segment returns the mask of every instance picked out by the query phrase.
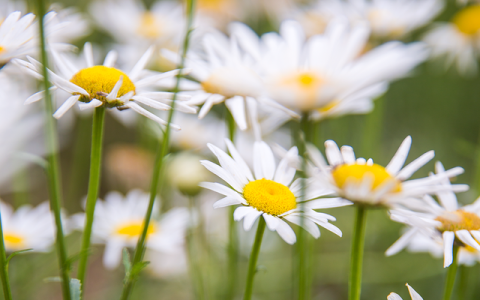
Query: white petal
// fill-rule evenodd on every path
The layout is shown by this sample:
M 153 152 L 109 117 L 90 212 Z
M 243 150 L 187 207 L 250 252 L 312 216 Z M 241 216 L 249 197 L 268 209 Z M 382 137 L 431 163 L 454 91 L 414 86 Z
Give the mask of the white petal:
M 142 70 L 143 70 L 153 54 L 154 49 L 153 45 L 147 49 L 147 50 L 135 65 L 129 74 L 129 78 L 133 81 L 135 82 L 138 78 L 139 77 Z
M 80 109 L 80 110 L 84 110 L 98 107 L 104 104 L 103 103 L 103 102 L 97 99 L 94 99 L 87 103 L 81 102 L 80 101 L 78 105 Z
M 239 169 L 241 170 L 248 179 L 249 181 L 253 181 L 254 179 L 250 169 L 239 153 L 238 151 L 231 141 L 227 139 L 225 139 L 226 144 L 229 152 L 232 157 L 237 164 Z
M 242 207 L 238 207 L 234 212 L 234 219 L 235 221 L 239 221 L 245 217 L 247 215 L 252 212 L 257 211 L 257 210 L 251 207 L 247 207 L 241 206 Z
M 410 285 L 406 284 L 408 288 L 410 296 L 411 296 L 412 300 L 423 300 L 423 299 Z
M 349 146 L 342 146 L 341 148 L 341 152 L 343 160 L 346 163 L 355 163 L 355 156 L 353 148 Z
M 254 142 L 254 166 L 255 176 L 257 180 L 264 178 L 269 180 L 273 179 L 275 172 L 275 161 L 272 150 L 266 143 L 262 141 Z
M 225 101 L 225 104 L 229 110 L 233 117 L 239 129 L 243 131 L 247 129 L 247 122 L 245 108 L 245 102 L 242 96 L 235 96 Z
M 91 43 L 88 42 L 84 44 L 84 49 L 83 49 L 87 66 L 89 67 L 93 67 L 94 66 L 93 51 Z
M 455 235 L 465 244 L 477 250 L 478 251 L 480 251 L 480 246 L 478 243 L 472 236 L 468 230 L 457 230 L 459 231 L 455 231 Z
M 225 196 L 232 198 L 234 198 L 242 202 L 242 196 L 230 188 L 221 184 L 217 183 L 207 182 L 200 182 L 199 186 L 213 191 Z
M 216 201 L 213 205 L 213 209 L 220 208 L 235 205 L 242 204 L 242 202 L 235 198 L 225 197 L 220 200 Z
M 333 166 L 338 165 L 343 163 L 341 153 L 337 145 L 334 141 L 330 140 L 325 141 L 326 155 L 330 165 Z
M 389 163 L 386 167 L 387 171 L 393 175 L 395 175 L 400 171 L 406 160 L 411 147 L 411 145 L 412 141 L 411 136 L 407 136 L 404 140 L 395 154 Z
M 107 101 L 111 101 L 116 99 L 119 91 L 123 83 L 123 75 L 121 75 L 119 79 L 116 83 L 111 92 L 106 96 Z
M 450 231 L 446 231 L 443 233 L 444 253 L 444 268 L 447 267 L 451 265 L 453 261 L 453 245 L 455 237 L 454 233 Z
M 80 98 L 80 95 L 76 95 L 68 98 L 57 110 L 53 115 L 54 118 L 58 119 L 62 116 L 72 107 L 77 103 L 79 98 Z
M 233 188 L 237 191 L 241 193 L 243 190 L 242 184 L 241 184 L 230 175 L 231 174 L 221 167 L 209 161 L 205 160 L 201 160 L 200 163 L 211 172 L 218 176 L 219 177 L 227 183 Z
M 109 51 L 105 58 L 104 63 L 103 61 L 103 66 L 109 67 L 113 67 L 115 65 L 118 55 L 116 51 L 112 50 L 113 51 Z
M 296 237 L 295 233 L 291 227 L 284 221 L 280 219 L 278 219 L 278 223 L 276 229 L 277 232 L 283 240 L 289 244 L 294 244 L 296 241 Z
M 264 212 L 263 217 L 265 219 L 267 226 L 271 231 L 275 231 L 276 228 L 279 222 L 278 223 L 279 218 L 268 214 Z
M 435 155 L 433 150 L 424 154 L 410 163 L 398 173 L 397 178 L 402 181 L 409 178 L 410 177 L 420 168 L 430 161 L 434 156 Z
M 243 226 L 245 231 L 249 231 L 252 227 L 255 222 L 258 218 L 260 216 L 264 213 L 255 209 L 254 210 L 250 212 L 244 217 L 244 221 Z
M 387 300 L 403 300 L 398 294 L 391 292 L 393 293 L 391 293 L 387 296 Z
M 340 198 L 321 198 L 323 199 L 310 200 L 312 201 L 305 202 L 305 206 L 311 209 L 322 209 L 340 207 L 351 205 L 353 204 L 353 202 Z
M 106 242 L 103 258 L 103 262 L 106 269 L 115 269 L 120 264 L 122 255 L 122 249 L 125 245 L 123 241 L 120 239 L 116 238 L 112 238 Z
M 405 248 L 414 236 L 418 231 L 416 228 L 410 228 L 409 230 L 405 232 L 402 236 L 387 249 L 385 253 L 386 256 L 391 256 L 398 253 L 399 252 Z
M 130 108 L 136 112 L 160 124 L 161 125 L 167 125 L 167 122 L 145 109 L 140 106 L 139 105 L 132 101 L 128 101 L 125 105 L 125 106 Z M 170 125 L 172 129 L 180 130 L 180 126 L 171 123 Z

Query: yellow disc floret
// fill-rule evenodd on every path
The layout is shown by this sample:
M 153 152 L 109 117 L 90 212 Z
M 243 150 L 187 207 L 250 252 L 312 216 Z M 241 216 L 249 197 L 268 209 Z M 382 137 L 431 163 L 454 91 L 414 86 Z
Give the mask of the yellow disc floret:
M 447 231 L 470 230 L 480 230 L 480 218 L 477 214 L 469 212 L 462 210 L 457 210 L 453 212 L 447 212 L 440 216 L 435 219 L 443 224 L 438 229 L 442 232 Z
M 293 95 L 296 100 L 296 106 L 303 111 L 308 111 L 319 107 L 318 106 L 317 99 L 321 90 L 320 90 L 324 83 L 324 79 L 317 74 L 312 72 L 306 71 L 301 72 L 297 72 L 293 74 L 290 74 L 282 78 L 279 83 L 281 84 L 283 88 L 288 88 Z
M 459 31 L 467 35 L 473 35 L 477 34 L 480 30 L 480 5 L 474 5 L 465 8 L 461 10 L 453 17 L 452 21 Z
M 113 89 L 118 80 L 123 76 L 123 83 L 116 97 L 120 97 L 130 92 L 135 93 L 135 86 L 128 76 L 120 70 L 111 67 L 101 66 L 95 66 L 87 68 L 81 70 L 72 77 L 71 82 L 87 91 L 90 95 L 90 99 L 83 95 L 79 100 L 83 102 L 88 102 L 92 99 L 97 99 L 105 103 L 110 107 L 120 106 L 124 104 L 113 101 L 107 102 L 106 97 Z
M 0 46 L 0 53 L 4 51 L 4 47 Z
M 142 232 L 143 227 L 143 223 L 142 221 L 138 221 L 136 222 L 131 222 L 124 224 L 123 224 L 116 229 L 116 234 L 125 236 L 129 238 L 139 237 Z M 147 230 L 147 236 L 156 232 L 157 232 L 157 228 L 156 228 L 155 224 L 150 224 Z
M 249 205 L 260 211 L 262 211 L 271 215 L 277 216 L 296 208 L 296 199 L 294 195 L 287 186 L 284 185 L 271 180 L 264 179 L 260 179 L 248 183 L 244 188 L 243 195 Z
M 144 38 L 154 39 L 158 38 L 162 36 L 162 29 L 161 31 L 162 26 L 159 23 L 159 21 L 152 12 L 145 12 L 141 18 L 140 19 L 140 23 L 137 29 L 138 34 L 141 36 L 146 37 Z
M 24 238 L 21 236 L 15 233 L 11 233 L 5 232 L 3 236 L 7 248 L 14 249 L 18 249 L 24 247 Z
M 356 182 L 360 184 L 364 178 L 369 173 L 373 178 L 372 190 L 389 181 L 395 181 L 396 183 L 389 192 L 400 192 L 402 188 L 399 180 L 394 177 L 383 167 L 379 165 L 375 164 L 370 165 L 364 164 L 358 164 L 344 164 L 337 167 L 333 170 L 332 175 L 336 184 L 340 188 L 344 188 L 346 182 Z

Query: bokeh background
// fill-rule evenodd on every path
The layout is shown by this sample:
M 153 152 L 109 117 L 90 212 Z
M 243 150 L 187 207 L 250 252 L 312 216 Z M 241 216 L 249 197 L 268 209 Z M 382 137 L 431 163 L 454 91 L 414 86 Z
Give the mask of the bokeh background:
M 445 69 L 440 60 L 430 60 L 421 65 L 407 78 L 394 82 L 384 96 L 377 100 L 374 112 L 368 115 L 347 116 L 322 122 L 315 129 L 314 142 L 322 150 L 325 139 L 334 139 L 338 144 L 353 146 L 358 156 L 371 157 L 380 164 L 386 164 L 407 135 L 412 135 L 413 143 L 408 162 L 429 150 L 434 149 L 437 157 L 448 169 L 458 165 L 465 168 L 465 173 L 454 180 L 458 183 L 471 184 L 471 190 L 458 195 L 460 202 L 467 204 L 476 199 L 480 190 L 479 164 L 480 158 L 480 81 L 479 76 L 463 77 L 453 68 Z M 440 299 L 446 272 L 441 260 L 433 258 L 428 254 L 402 252 L 392 257 L 385 257 L 384 252 L 399 236 L 403 226 L 390 220 L 386 211 L 380 210 L 368 213 L 362 299 L 384 299 L 393 290 L 409 300 L 404 284 L 408 282 L 426 299 Z M 107 113 L 106 120 L 100 199 L 113 190 L 125 193 L 134 188 L 148 190 L 153 159 L 160 134 L 152 128 L 149 120 L 140 120 L 133 126 L 127 126 Z M 314 259 L 311 263 L 313 288 L 312 299 L 347 299 L 348 266 L 354 211 L 349 207 L 328 210 L 338 219 L 335 223 L 343 232 L 342 239 L 323 229 L 321 238 L 314 242 Z M 91 115 L 79 115 L 71 119 L 68 129 L 60 131 L 62 179 L 65 211 L 70 215 L 83 211 L 81 205 L 87 190 L 91 127 Z M 295 299 L 295 275 L 293 271 L 292 248 L 281 240 L 278 235 L 267 230 L 259 259 L 260 271 L 257 275 L 254 294 L 256 299 Z M 226 208 L 210 213 L 212 200 L 220 199 L 218 195 L 202 192 L 196 199 L 208 214 L 207 249 L 199 247 L 193 249 L 201 258 L 206 299 L 224 299 L 226 263 Z M 15 300 L 61 299 L 60 284 L 46 282 L 45 278 L 57 275 L 57 262 L 55 252 L 45 253 L 28 253 L 12 260 L 10 267 L 11 282 Z M 260 33 L 278 30 L 280 20 L 289 17 L 290 10 L 308 5 L 308 1 L 236 0 L 232 19 L 244 22 Z M 131 299 L 194 299 L 194 294 L 189 272 L 168 276 L 157 276 L 152 265 L 140 278 Z M 8 184 L 12 187 L 1 193 L 2 199 L 16 207 L 27 203 L 37 204 L 48 199 L 46 176 L 41 168 L 33 164 L 18 172 Z M 114 271 L 106 271 L 102 264 L 102 246 L 94 246 L 88 272 L 85 299 L 119 299 L 124 275 L 123 266 Z M 90 33 L 74 43 L 81 49 L 87 40 L 107 51 L 116 39 L 96 25 L 90 14 L 91 1 L 56 1 L 58 7 L 71 7 L 81 12 L 90 23 Z M 164 174 L 161 185 L 162 211 L 177 206 L 187 206 L 187 200 L 167 180 L 169 174 Z M 240 272 L 237 277 L 238 298 L 241 299 L 249 252 L 254 232 L 245 233 L 238 225 L 241 239 Z M 466 299 L 480 299 L 480 266 L 460 270 L 459 276 L 468 276 L 467 289 L 457 287 L 454 297 L 462 290 L 466 291 Z M 460 7 L 455 1 L 448 1 L 443 11 L 434 21 L 448 21 Z M 79 253 L 81 233 L 75 231 L 67 237 L 70 254 Z M 235 0 L 199 0 L 197 6 L 214 8 Z M 280 142 L 288 146 L 291 124 L 287 122 Z M 433 161 L 416 173 L 415 177 L 425 176 L 433 167 Z M 425 27 L 415 31 L 408 41 L 419 40 L 425 31 Z M 212 115 L 221 120 L 225 111 L 215 108 Z M 225 134 L 223 123 L 213 128 L 221 135 Z M 211 9 L 218 18 L 224 17 L 222 10 Z M 154 0 L 144 0 L 146 7 L 153 5 Z M 182 151 L 182 147 L 173 144 L 174 152 Z M 208 151 L 199 151 L 199 155 L 208 158 Z

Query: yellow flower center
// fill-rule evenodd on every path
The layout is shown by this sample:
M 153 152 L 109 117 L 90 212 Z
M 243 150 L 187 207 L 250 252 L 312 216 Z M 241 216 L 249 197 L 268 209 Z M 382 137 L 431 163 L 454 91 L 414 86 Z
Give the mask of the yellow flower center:
M 377 164 L 368 165 L 366 164 L 344 164 L 337 167 L 333 170 L 332 175 L 336 184 L 340 188 L 344 188 L 347 181 L 351 183 L 352 181 L 356 183 L 360 184 L 367 175 L 373 177 L 372 190 L 389 181 L 394 181 L 395 185 L 391 188 L 390 192 L 400 192 L 402 189 L 400 181 L 394 177 L 383 167 Z
M 291 89 L 297 102 L 298 108 L 303 111 L 307 111 L 316 108 L 317 104 L 316 101 L 320 92 L 320 88 L 321 88 L 324 82 L 323 78 L 316 74 L 311 72 L 300 72 L 286 77 L 279 83 L 283 86 Z
M 461 10 L 453 17 L 452 21 L 459 31 L 467 35 L 474 35 L 478 33 L 480 29 L 480 5 L 472 5 Z
M 84 96 L 80 97 L 79 101 L 88 102 L 94 98 L 108 104 L 109 107 L 120 106 L 124 104 L 119 101 L 112 100 L 114 101 L 107 102 L 106 96 L 111 92 L 122 75 L 123 77 L 123 83 L 117 95 L 119 97 L 120 97 L 130 92 L 135 92 L 135 86 L 128 76 L 120 70 L 111 67 L 101 66 L 96 66 L 87 68 L 81 70 L 72 77 L 71 82 L 87 91 L 90 95 L 90 99 Z
M 23 246 L 24 244 L 24 238 L 18 234 L 5 232 L 3 236 L 4 236 L 4 240 L 7 248 L 10 248 L 17 249 Z
M 260 211 L 262 211 L 271 215 L 277 216 L 296 208 L 296 198 L 289 188 L 284 185 L 271 180 L 263 179 L 259 179 L 248 183 L 244 188 L 243 195 L 249 205 Z
M 153 13 L 149 12 L 145 12 L 141 18 L 140 23 L 137 29 L 137 33 L 141 36 L 146 38 L 153 39 L 159 38 L 162 34 L 162 30 L 161 29 L 162 27 L 158 20 Z
M 226 0 L 199 0 L 197 4 L 199 9 L 201 10 L 205 10 L 217 12 L 220 12 L 224 10 L 224 8 L 230 6 L 232 1 Z
M 442 224 L 440 228 L 437 229 L 442 232 L 447 231 L 470 230 L 480 230 L 480 218 L 477 214 L 469 212 L 462 210 L 457 210 L 453 212 L 447 212 L 442 215 L 437 217 L 435 220 L 439 221 Z
M 326 105 L 320 108 L 317 108 L 317 111 L 323 114 L 325 114 L 329 112 L 336 107 L 340 103 L 337 101 L 331 101 Z
M 124 224 L 116 229 L 116 233 L 120 235 L 123 235 L 129 238 L 134 238 L 140 236 L 142 232 L 143 226 L 143 221 L 133 221 L 135 222 L 131 222 Z M 155 224 L 151 223 L 148 228 L 147 231 L 147 236 L 148 236 L 158 231 L 156 227 Z
M 4 47 L 0 46 L 0 53 L 4 51 Z

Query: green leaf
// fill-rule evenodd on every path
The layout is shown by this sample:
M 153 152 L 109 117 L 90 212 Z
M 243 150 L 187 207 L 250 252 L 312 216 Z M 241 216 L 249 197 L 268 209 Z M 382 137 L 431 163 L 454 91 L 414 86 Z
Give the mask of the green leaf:
M 9 263 L 11 259 L 15 256 L 19 254 L 21 254 L 25 252 L 31 251 L 34 249 L 23 249 L 25 250 L 21 250 L 11 253 L 6 260 L 6 264 L 5 267 L 7 271 L 8 269 Z
M 148 261 L 142 261 L 144 262 L 139 262 L 134 265 L 133 266 L 131 272 L 132 272 L 132 276 L 133 278 L 137 277 L 140 272 L 151 262 Z
M 131 263 L 130 255 L 127 248 L 123 248 L 122 253 L 123 260 L 123 264 L 125 268 L 125 282 L 127 281 L 131 273 L 132 268 Z

